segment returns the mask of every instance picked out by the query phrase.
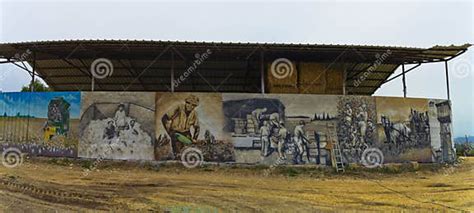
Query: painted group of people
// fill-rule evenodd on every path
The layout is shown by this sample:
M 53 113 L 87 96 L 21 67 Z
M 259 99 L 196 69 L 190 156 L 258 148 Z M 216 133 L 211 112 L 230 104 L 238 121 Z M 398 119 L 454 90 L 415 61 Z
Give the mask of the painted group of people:
M 277 113 L 272 113 L 268 116 L 268 120 L 264 119 L 263 113 L 252 113 L 259 127 L 259 131 L 261 143 L 261 153 L 262 157 L 266 157 L 275 151 L 277 151 L 279 159 L 283 160 L 287 159 L 285 152 L 286 148 L 289 143 L 294 143 L 295 147 L 294 153 L 294 157 L 293 161 L 297 164 L 304 163 L 303 158 L 304 153 L 306 153 L 309 163 L 309 158 L 308 145 L 310 142 L 304 130 L 305 122 L 300 120 L 299 125 L 295 126 L 293 137 L 292 135 L 285 126 L 284 122 L 280 120 L 280 115 Z M 262 112 L 266 112 L 266 108 L 262 109 L 258 109 L 254 111 Z M 255 117 L 256 114 L 260 117 Z M 260 127 L 260 121 L 262 124 Z
M 370 133 L 374 128 L 374 124 L 369 117 L 368 107 L 366 103 L 362 103 L 358 106 L 353 106 L 358 104 L 354 102 L 349 102 L 344 105 L 342 112 L 342 121 L 340 125 L 340 128 L 342 132 L 340 140 L 344 141 L 341 144 L 343 152 L 347 155 L 355 159 L 359 159 L 364 150 L 373 142 L 370 139 Z
M 103 139 L 108 140 L 109 142 L 113 139 L 118 137 L 125 132 L 129 133 L 132 135 L 138 136 L 140 132 L 139 127 L 135 120 L 127 116 L 125 109 L 125 105 L 121 104 L 120 104 L 117 109 L 115 113 L 114 118 L 108 121 L 103 134 Z

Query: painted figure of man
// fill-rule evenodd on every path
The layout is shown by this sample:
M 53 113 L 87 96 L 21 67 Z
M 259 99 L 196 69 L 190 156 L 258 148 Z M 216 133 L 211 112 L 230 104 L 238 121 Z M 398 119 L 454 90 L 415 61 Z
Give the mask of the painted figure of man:
M 306 135 L 304 130 L 305 122 L 302 120 L 301 120 L 294 130 L 294 140 L 296 144 L 297 148 L 297 155 L 296 160 L 298 164 L 300 163 L 304 163 L 302 159 L 304 153 L 308 151 L 308 145 L 309 141 Z M 309 156 L 307 156 L 308 160 L 309 163 Z
M 128 130 L 131 134 L 135 135 L 139 135 L 139 126 L 134 119 L 131 119 L 129 123 Z
M 268 121 L 264 121 L 262 127 L 260 128 L 261 144 L 261 156 L 264 157 L 268 156 L 270 143 L 270 136 L 271 130 L 270 125 Z
M 279 130 L 280 132 L 280 127 L 279 114 L 277 113 L 271 113 L 269 117 L 270 135 L 270 140 L 271 144 L 270 144 L 272 149 L 277 149 L 279 141 L 279 134 L 280 136 Z
M 286 128 L 285 127 L 283 122 L 280 122 L 279 128 L 278 145 L 278 149 L 277 149 L 280 159 L 286 159 L 286 156 L 284 152 L 284 148 L 288 137 L 288 132 Z
M 166 131 L 171 139 L 171 143 L 174 155 L 178 157 L 185 145 L 185 141 L 183 141 L 183 135 L 188 141 L 196 142 L 198 138 L 200 129 L 198 118 L 198 115 L 195 109 L 199 104 L 199 100 L 195 95 L 190 95 L 185 99 L 185 103 L 179 105 L 169 112 L 162 116 L 162 123 Z M 177 140 L 179 136 L 180 140 Z
M 259 132 L 258 131 L 260 127 L 262 114 L 263 115 L 267 110 L 267 108 L 261 108 L 263 109 L 258 108 L 253 111 L 252 112 L 252 120 L 254 124 L 255 132 Z
M 358 119 L 358 125 L 359 129 L 360 143 L 365 143 L 365 138 L 367 130 L 368 116 L 366 109 L 367 108 L 365 104 L 361 104 L 363 105 L 360 107 L 359 106 Z
M 125 106 L 124 104 L 120 104 L 115 114 L 114 119 L 115 125 L 119 131 L 123 130 L 126 128 L 127 124 L 126 117 Z
M 103 139 L 109 140 L 113 139 L 116 135 L 116 129 L 115 131 L 114 121 L 111 120 L 107 122 L 107 126 L 104 130 Z

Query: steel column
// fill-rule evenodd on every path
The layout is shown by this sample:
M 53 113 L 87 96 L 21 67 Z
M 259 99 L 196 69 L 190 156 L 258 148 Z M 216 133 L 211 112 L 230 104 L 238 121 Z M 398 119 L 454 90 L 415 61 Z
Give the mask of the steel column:
M 450 90 L 449 79 L 448 66 L 448 62 L 446 59 L 445 64 L 445 71 L 446 77 L 447 93 L 447 99 L 450 100 Z
M 265 72 L 264 55 L 264 51 L 262 50 L 260 54 L 261 70 L 261 93 L 264 94 L 265 92 Z
M 92 76 L 91 83 L 91 91 L 94 91 L 95 87 L 94 89 L 95 85 L 95 80 L 94 76 Z
M 34 86 L 35 77 L 36 63 L 36 55 L 34 51 L 33 53 L 33 59 L 32 74 L 31 73 L 32 78 L 30 86 L 30 91 L 33 92 L 35 91 Z
M 406 83 L 405 68 L 403 63 L 402 65 L 402 76 L 403 88 L 404 98 L 408 97 L 407 96 L 407 92 Z
M 171 51 L 171 72 L 170 70 L 171 74 L 170 78 L 171 82 L 171 92 L 174 92 L 174 53 L 175 52 Z

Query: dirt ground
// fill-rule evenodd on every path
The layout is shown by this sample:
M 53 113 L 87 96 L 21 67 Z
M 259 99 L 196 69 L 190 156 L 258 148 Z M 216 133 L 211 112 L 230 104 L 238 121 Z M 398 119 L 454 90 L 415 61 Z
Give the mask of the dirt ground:
M 0 166 L 0 211 L 5 212 L 94 211 L 142 211 L 147 210 L 163 212 L 292 212 L 361 211 L 419 211 L 426 212 L 439 211 L 470 212 L 474 211 L 474 158 L 465 158 L 459 166 L 414 169 L 407 171 L 384 169 L 373 171 L 348 170 L 345 174 L 337 174 L 330 170 L 318 168 L 277 168 L 257 167 L 247 168 L 228 166 L 224 167 L 208 166 L 196 169 L 187 169 L 181 166 L 160 166 L 144 164 L 114 166 L 105 162 L 99 162 L 97 169 L 85 173 L 84 168 L 88 162 L 43 159 L 27 160 L 19 167 L 10 169 Z

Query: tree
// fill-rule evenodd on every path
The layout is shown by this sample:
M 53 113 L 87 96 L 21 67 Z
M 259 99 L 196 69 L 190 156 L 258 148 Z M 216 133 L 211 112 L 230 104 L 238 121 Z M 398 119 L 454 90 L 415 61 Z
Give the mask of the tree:
M 44 84 L 40 81 L 39 80 L 35 80 L 33 83 L 33 87 L 35 92 L 46 92 L 51 91 L 49 87 Z M 21 90 L 21 92 L 29 92 L 31 91 L 30 86 L 30 84 L 26 85 L 24 85 Z

